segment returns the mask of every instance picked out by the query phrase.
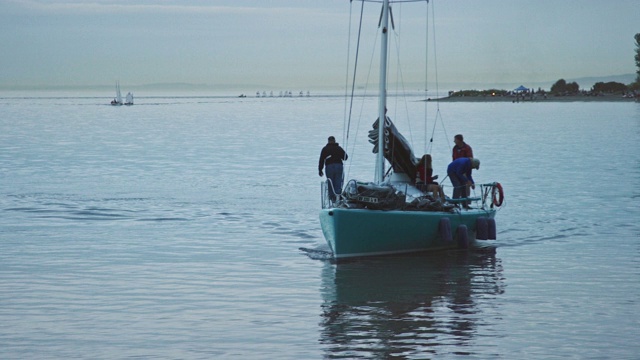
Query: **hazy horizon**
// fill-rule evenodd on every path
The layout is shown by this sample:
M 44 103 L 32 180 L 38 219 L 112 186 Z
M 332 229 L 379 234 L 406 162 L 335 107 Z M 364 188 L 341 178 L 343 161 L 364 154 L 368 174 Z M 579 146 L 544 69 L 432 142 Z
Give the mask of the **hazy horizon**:
M 143 84 L 127 84 L 119 81 L 123 93 L 131 91 L 141 95 L 145 92 L 152 94 L 166 92 L 181 92 L 206 94 L 211 93 L 233 95 L 242 95 L 253 96 L 257 92 L 273 92 L 274 96 L 278 96 L 282 91 L 290 91 L 297 97 L 300 91 L 305 93 L 310 92 L 314 94 L 340 93 L 345 91 L 344 84 L 333 86 L 316 86 L 312 85 L 286 89 L 264 84 L 217 84 L 167 83 Z M 115 84 L 96 84 L 92 85 L 18 86 L 11 88 L 0 87 L 0 91 L 7 92 L 22 92 L 26 91 L 47 92 L 65 91 L 70 92 L 86 91 L 96 94 L 105 94 L 108 98 L 113 93 Z M 548 90 L 558 79 L 553 80 L 530 82 L 495 84 L 489 83 L 485 84 L 463 83 L 459 84 L 443 83 L 439 85 L 439 93 L 444 94 L 450 90 L 479 90 L 494 89 L 512 90 L 516 83 L 530 88 Z M 606 82 L 613 81 L 627 84 L 635 80 L 635 74 L 616 75 L 588 77 L 576 79 L 565 78 L 567 82 L 577 82 L 581 89 L 589 90 L 596 82 Z M 408 92 L 424 92 L 424 86 L 417 83 L 405 84 Z M 376 83 L 369 84 L 370 89 L 377 91 Z M 428 90 L 434 92 L 435 86 Z
M 0 44 L 5 51 L 0 59 L 0 90 L 111 89 L 118 80 L 124 92 L 155 87 L 237 91 L 250 95 L 258 91 L 308 91 L 345 88 L 348 35 L 356 32 L 360 3 L 347 1 L 261 0 L 219 0 L 213 5 L 203 0 L 141 1 L 134 3 L 118 0 L 0 0 Z M 439 85 L 441 89 L 482 88 L 501 86 L 506 89 L 522 86 L 548 88 L 558 79 L 600 78 L 606 81 L 635 74 L 633 35 L 640 31 L 637 25 L 638 1 L 624 0 L 606 3 L 589 0 L 520 2 L 459 0 L 435 2 L 435 7 L 412 4 L 394 4 L 395 35 L 402 34 L 402 64 L 404 83 L 419 88 L 424 75 L 424 47 L 411 41 L 426 34 L 425 18 L 435 19 L 435 30 L 428 28 L 437 41 L 437 62 Z M 363 26 L 363 42 L 372 43 L 379 14 L 379 4 L 365 3 Z M 362 46 L 360 64 L 375 66 L 377 59 L 368 44 Z M 367 80 L 370 85 L 377 82 L 376 73 Z M 578 84 L 584 89 L 594 84 Z M 351 54 L 356 44 L 352 39 Z

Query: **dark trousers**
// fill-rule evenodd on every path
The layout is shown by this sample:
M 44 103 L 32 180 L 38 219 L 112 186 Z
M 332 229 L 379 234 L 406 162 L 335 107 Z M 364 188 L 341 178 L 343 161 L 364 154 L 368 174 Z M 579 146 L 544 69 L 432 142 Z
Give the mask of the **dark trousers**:
M 330 179 L 333 186 L 333 192 L 330 191 L 329 194 L 332 201 L 335 200 L 335 195 L 340 194 L 342 191 L 343 167 L 343 163 L 335 163 L 333 164 L 328 164 L 325 166 L 326 174 L 327 179 Z
M 460 178 L 454 173 L 448 173 L 448 175 L 450 179 L 453 186 L 453 193 L 452 198 L 454 199 L 466 197 L 466 185 L 461 178 Z

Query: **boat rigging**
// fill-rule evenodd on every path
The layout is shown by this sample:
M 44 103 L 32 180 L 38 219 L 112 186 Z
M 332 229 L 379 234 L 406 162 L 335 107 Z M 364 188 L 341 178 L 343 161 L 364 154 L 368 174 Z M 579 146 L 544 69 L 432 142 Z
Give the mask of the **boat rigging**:
M 323 233 L 336 259 L 412 252 L 459 247 L 466 248 L 477 239 L 495 238 L 495 216 L 498 204 L 502 202 L 503 195 L 502 188 L 496 183 L 480 184 L 482 197 L 441 201 L 416 184 L 416 170 L 418 159 L 414 156 L 410 145 L 387 115 L 388 71 L 389 52 L 388 47 L 390 28 L 394 27 L 390 3 L 417 2 L 430 3 L 425 0 L 361 0 L 362 4 L 360 23 L 362 25 L 364 2 L 382 3 L 381 15 L 376 38 L 380 38 L 378 100 L 376 105 L 378 117 L 368 135 L 376 157 L 373 181 L 349 180 L 341 194 L 329 194 L 334 188 L 329 180 L 322 184 L 322 208 L 320 212 L 320 220 Z M 351 123 L 356 74 L 354 70 L 348 125 Z M 480 202 L 473 208 L 459 207 L 468 201 Z M 355 62 L 357 66 L 361 34 L 359 30 Z M 486 201 L 489 193 L 492 197 L 491 201 Z M 390 167 L 386 171 L 387 161 Z

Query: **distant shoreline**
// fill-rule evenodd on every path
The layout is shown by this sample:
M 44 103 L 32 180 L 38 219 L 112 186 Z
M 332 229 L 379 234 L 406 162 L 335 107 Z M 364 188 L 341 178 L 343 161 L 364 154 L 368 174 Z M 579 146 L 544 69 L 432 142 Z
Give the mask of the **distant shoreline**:
M 428 99 L 428 101 L 452 102 L 511 102 L 518 103 L 522 102 L 526 103 L 533 102 L 541 103 L 546 102 L 629 102 L 640 101 L 638 98 L 626 98 L 620 95 L 587 96 L 576 95 L 574 96 L 547 96 L 546 98 L 539 96 L 537 96 L 532 99 L 528 97 L 523 100 L 521 97 L 518 101 L 515 96 L 465 96 L 445 97 L 436 99 L 432 98 Z

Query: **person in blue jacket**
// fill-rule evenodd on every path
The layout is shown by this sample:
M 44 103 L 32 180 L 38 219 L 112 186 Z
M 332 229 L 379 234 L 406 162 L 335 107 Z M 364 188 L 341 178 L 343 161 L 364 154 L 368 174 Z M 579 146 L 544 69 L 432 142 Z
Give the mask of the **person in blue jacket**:
M 448 165 L 447 172 L 454 189 L 452 198 L 455 199 L 461 198 L 466 196 L 468 187 L 475 189 L 475 184 L 472 175 L 472 169 L 479 169 L 480 164 L 480 160 L 476 158 L 468 158 L 459 158 L 455 160 Z M 465 202 L 465 208 L 467 205 Z

